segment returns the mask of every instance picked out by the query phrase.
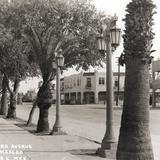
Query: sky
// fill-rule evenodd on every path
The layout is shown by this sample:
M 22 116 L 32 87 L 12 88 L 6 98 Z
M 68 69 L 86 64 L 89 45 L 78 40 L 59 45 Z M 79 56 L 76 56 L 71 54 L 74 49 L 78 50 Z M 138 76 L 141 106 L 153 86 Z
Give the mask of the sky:
M 94 0 L 95 5 L 99 11 L 100 10 L 105 11 L 107 14 L 113 16 L 115 13 L 118 17 L 117 25 L 122 29 L 122 33 L 123 35 L 124 26 L 124 22 L 121 20 L 126 17 L 125 16 L 126 12 L 125 13 L 126 5 L 132 0 Z M 153 0 L 153 1 L 156 6 L 156 10 L 154 10 L 158 13 L 153 16 L 155 25 L 153 26 L 153 30 L 155 34 L 155 38 L 153 42 L 153 49 L 157 50 L 151 55 L 154 56 L 154 59 L 160 59 L 160 20 L 160 0 Z M 42 79 L 32 78 L 34 79 L 30 78 L 26 80 L 22 82 L 21 82 L 19 91 L 24 93 L 31 89 L 36 89 L 37 92 L 38 84 L 38 82 Z M 122 40 L 120 45 L 113 54 L 113 71 L 117 71 L 118 67 L 117 66 L 117 58 L 123 51 L 123 40 Z M 69 75 L 74 74 L 77 72 L 73 69 L 69 69 L 68 71 L 64 72 L 64 76 L 68 76 Z M 95 68 L 98 69 L 100 71 L 105 71 L 105 65 L 104 68 Z M 121 68 L 121 71 L 124 71 L 124 68 Z M 95 69 L 91 68 L 90 71 L 92 71 Z

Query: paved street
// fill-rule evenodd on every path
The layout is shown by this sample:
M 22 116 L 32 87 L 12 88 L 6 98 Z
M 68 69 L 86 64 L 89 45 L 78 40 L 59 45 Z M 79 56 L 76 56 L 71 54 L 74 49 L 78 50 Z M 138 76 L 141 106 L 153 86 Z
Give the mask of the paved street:
M 69 105 L 62 105 L 61 110 L 61 114 L 62 124 L 64 128 L 67 132 L 68 133 L 72 135 L 76 135 L 91 139 L 95 141 L 101 142 L 101 140 L 103 137 L 105 130 L 105 106 L 103 105 L 73 105 L 67 106 Z M 30 105 L 26 105 L 25 107 L 23 106 L 19 106 L 17 110 L 17 117 L 27 120 L 31 107 Z M 120 121 L 121 110 L 117 110 L 114 112 L 116 119 L 114 125 L 116 138 L 118 135 L 118 129 Z M 49 116 L 50 128 L 52 128 L 55 120 L 55 106 L 52 106 L 52 108 L 50 108 Z M 38 109 L 36 109 L 34 116 L 33 122 L 37 124 L 38 116 Z
M 79 134 L 81 133 L 77 133 L 76 128 L 82 127 L 87 128 L 85 129 L 83 134 L 88 135 L 92 133 L 87 134 L 89 131 L 90 125 L 95 127 L 96 125 L 94 134 L 100 130 L 98 135 L 100 135 L 101 136 L 94 140 L 101 140 L 104 134 L 103 134 L 105 130 L 105 114 L 106 110 L 105 109 L 105 105 L 62 105 L 61 108 L 61 116 L 63 127 L 67 130 L 71 131 L 72 134 Z M 158 135 L 160 135 L 160 129 L 159 125 L 160 117 L 160 109 L 151 109 L 150 112 L 150 122 L 151 134 Z M 29 113 L 31 109 L 31 104 L 26 104 L 28 105 L 18 106 L 17 109 L 17 116 L 23 119 L 27 120 Z M 122 110 L 120 109 L 115 108 L 113 114 L 114 112 L 114 120 L 115 136 L 117 137 L 119 129 L 120 122 Z M 53 105 L 50 109 L 49 116 L 50 127 L 51 129 L 53 125 L 55 120 L 55 105 Z M 38 116 L 38 112 L 39 112 L 38 108 L 37 108 L 34 114 L 33 122 L 37 124 Z M 78 125 L 82 123 L 82 126 Z

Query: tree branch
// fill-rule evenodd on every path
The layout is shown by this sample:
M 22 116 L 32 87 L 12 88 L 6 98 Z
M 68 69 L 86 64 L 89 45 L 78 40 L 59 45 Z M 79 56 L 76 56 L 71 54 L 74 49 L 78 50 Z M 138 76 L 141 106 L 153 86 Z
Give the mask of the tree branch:
M 20 81 L 16 78 L 14 82 L 14 88 L 13 90 L 16 94 L 18 91 L 19 87 L 19 83 Z

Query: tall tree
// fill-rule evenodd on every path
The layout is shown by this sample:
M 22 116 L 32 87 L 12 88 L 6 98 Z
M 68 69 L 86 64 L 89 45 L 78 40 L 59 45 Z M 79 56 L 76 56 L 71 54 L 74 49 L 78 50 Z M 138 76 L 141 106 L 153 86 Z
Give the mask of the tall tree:
M 117 155 L 117 160 L 153 160 L 153 153 L 152 149 L 150 133 L 149 128 L 149 67 L 152 59 L 151 54 L 153 51 L 151 50 L 152 46 L 152 41 L 154 37 L 152 30 L 154 10 L 155 6 L 151 0 L 132 0 L 127 6 L 127 12 L 125 20 L 124 18 L 126 28 L 124 32 L 124 54 L 121 58 L 120 62 L 124 62 L 126 66 L 125 90 L 124 97 L 123 111 L 122 115 L 120 132 L 118 144 Z
M 10 104 L 9 106 L 7 118 L 15 118 L 16 116 L 16 109 L 17 95 L 19 87 L 20 82 L 26 78 L 27 77 L 32 75 L 34 73 L 32 72 L 34 67 L 28 61 L 28 55 L 25 55 L 22 51 L 26 50 L 23 48 L 22 50 L 22 45 L 26 45 L 21 43 L 23 43 L 22 39 L 18 39 L 20 40 L 13 41 L 13 43 L 9 51 L 7 50 L 4 51 L 6 52 L 2 52 L 1 57 L 2 59 L 0 60 L 4 60 L 5 59 L 4 63 L 1 69 L 1 72 L 4 74 L 5 82 L 6 85 L 10 95 Z M 8 55 L 7 57 L 7 53 L 8 51 Z
M 0 59 L 1 63 L 0 68 L 1 75 L 3 75 L 3 78 L 1 86 L 2 86 L 2 90 L 1 105 L 0 114 L 2 115 L 6 115 L 7 113 L 8 106 L 7 103 L 7 85 L 6 78 L 3 73 L 2 70 L 3 67 L 6 66 L 4 56 L 1 55 L 5 55 L 4 53 L 6 49 L 6 47 L 7 49 L 11 41 L 12 37 L 9 33 L 9 31 L 2 25 L 0 25 Z
M 29 56 L 27 50 L 27 42 L 21 37 L 21 33 L 17 31 L 16 32 L 10 31 L 10 27 L 8 30 L 4 25 L 1 25 L 0 32 L 0 64 L 1 62 L 0 70 L 1 72 L 4 76 L 4 83 L 8 90 L 10 94 L 10 104 L 7 117 L 10 118 L 15 118 L 16 114 L 16 97 L 18 92 L 19 86 L 20 81 L 25 79 L 26 77 L 35 73 L 37 73 L 32 71 L 37 69 L 31 64 L 29 59 L 28 56 Z
M 52 63 L 56 57 L 57 52 L 61 49 L 64 57 L 65 57 L 65 64 L 64 69 L 72 66 L 77 64 L 77 69 L 82 66 L 85 70 L 91 65 L 100 65 L 104 57 L 104 54 L 99 53 L 96 47 L 96 36 L 95 31 L 98 27 L 102 18 L 107 18 L 102 14 L 98 14 L 94 6 L 90 2 L 82 1 L 77 1 L 49 0 L 45 1 L 41 0 L 31 2 L 23 3 L 23 9 L 25 6 L 25 13 L 28 13 L 25 17 L 26 27 L 24 31 L 24 35 L 31 45 L 33 55 L 40 68 L 43 80 L 43 84 L 39 90 L 37 98 L 37 103 L 40 110 L 39 118 L 37 128 L 37 132 L 48 132 L 49 128 L 48 119 L 48 109 L 50 108 L 52 100 L 52 96 L 50 88 L 50 83 L 53 79 L 55 75 L 55 69 L 53 72 Z
M 20 81 L 23 80 L 28 76 L 35 75 L 36 71 L 36 65 L 34 65 L 29 57 L 30 55 L 28 42 L 22 37 L 22 31 L 24 23 L 22 22 L 24 14 L 21 13 L 22 10 L 18 10 L 12 5 L 13 4 L 8 2 L 4 3 L 4 1 L 0 1 L 1 6 L 0 9 L 0 60 L 1 64 L 0 69 L 5 79 L 5 83 L 4 83 L 7 87 L 10 94 L 10 103 L 7 117 L 10 118 L 15 118 L 16 114 L 16 103 L 18 90 Z

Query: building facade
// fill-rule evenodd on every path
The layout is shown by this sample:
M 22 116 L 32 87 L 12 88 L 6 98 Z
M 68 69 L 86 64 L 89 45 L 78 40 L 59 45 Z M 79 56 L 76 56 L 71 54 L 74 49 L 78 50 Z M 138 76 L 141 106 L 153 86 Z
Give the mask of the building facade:
M 101 103 L 105 103 L 106 99 L 106 74 L 105 72 L 101 72 L 96 71 L 92 72 L 83 72 L 64 77 L 65 78 L 61 79 L 61 98 L 64 104 L 89 104 L 94 103 L 96 104 Z M 124 79 L 125 75 L 124 73 L 120 73 L 114 72 L 113 75 L 113 79 L 114 83 L 113 84 L 114 93 L 115 97 L 118 93 L 119 97 L 119 98 L 123 98 L 124 86 Z M 119 84 L 119 88 L 118 86 Z
M 150 93 L 151 93 L 150 100 L 151 100 L 150 104 L 152 104 L 152 107 L 156 107 L 156 103 L 160 103 L 160 60 L 156 60 L 158 61 L 153 61 L 152 64 L 152 72 L 151 83 L 150 81 L 152 90 Z

